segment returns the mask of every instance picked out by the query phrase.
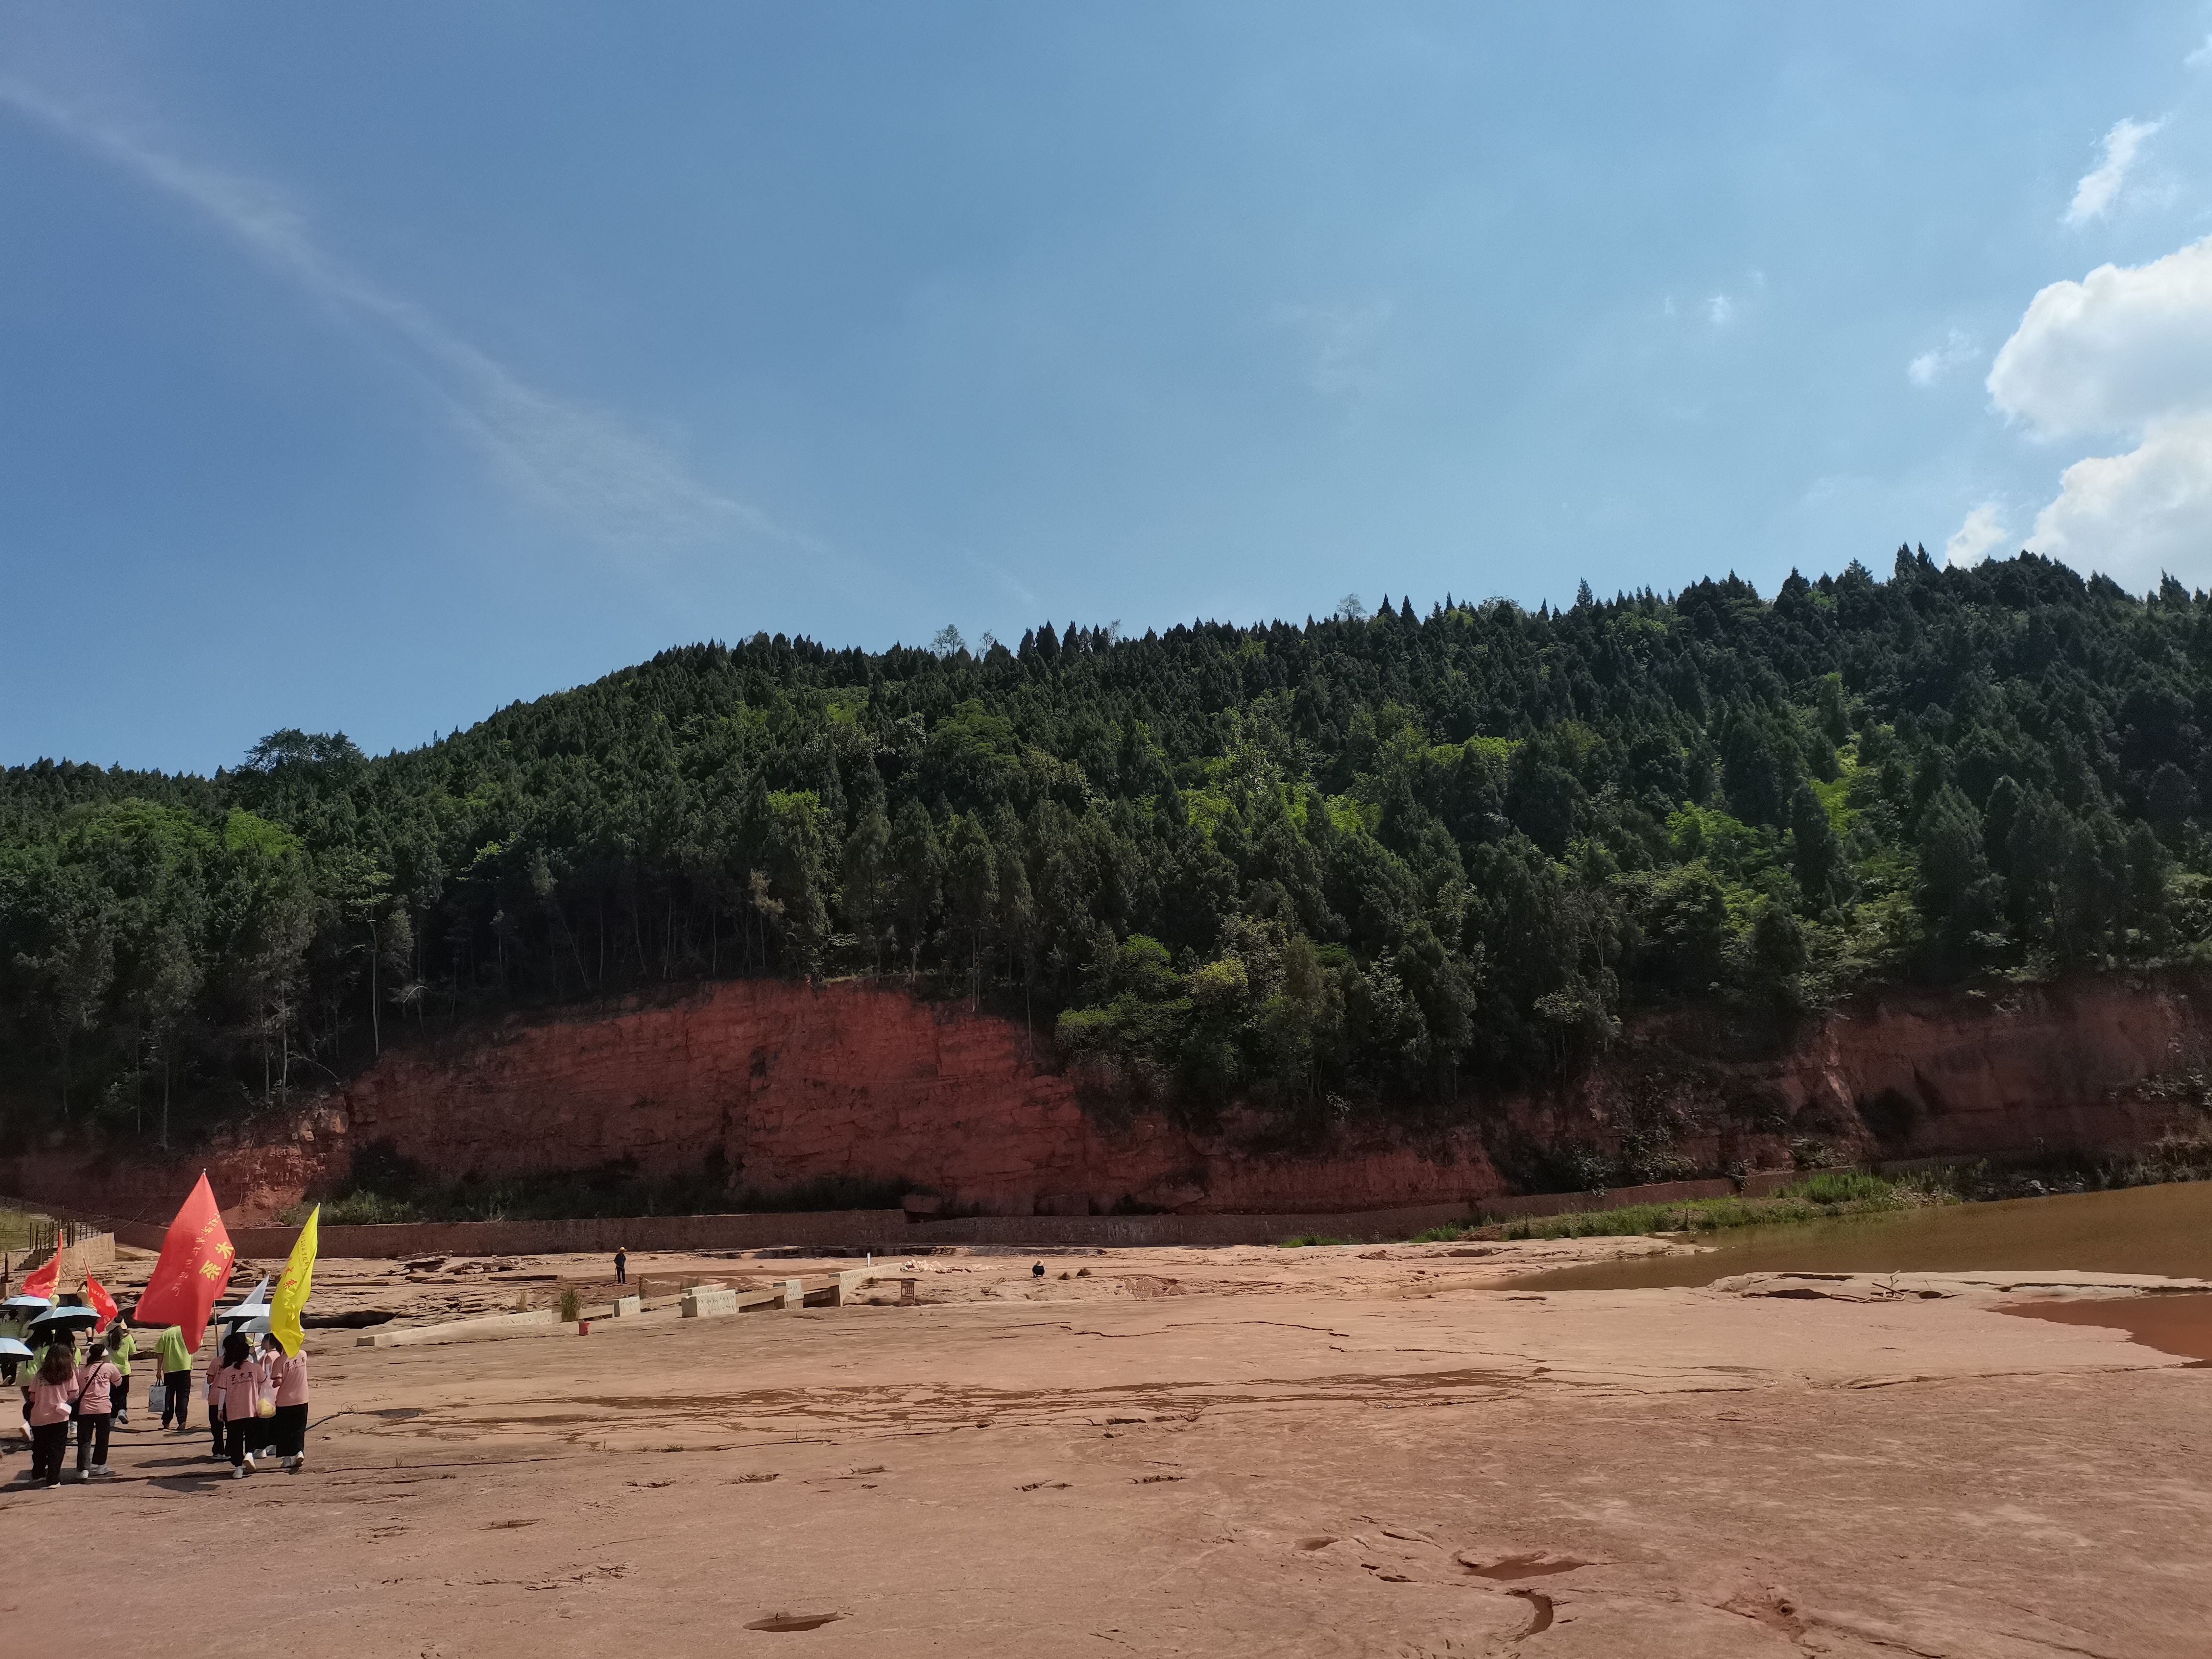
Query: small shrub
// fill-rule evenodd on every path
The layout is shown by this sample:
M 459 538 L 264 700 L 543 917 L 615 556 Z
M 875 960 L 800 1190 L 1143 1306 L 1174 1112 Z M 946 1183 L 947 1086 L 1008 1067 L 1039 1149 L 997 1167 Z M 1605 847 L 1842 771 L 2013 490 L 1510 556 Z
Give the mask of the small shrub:
M 1878 1176 L 1856 1171 L 1826 1171 L 1791 1184 L 1779 1195 L 1787 1198 L 1801 1198 L 1822 1205 L 1885 1200 L 1893 1195 L 1893 1183 Z
M 564 1323 L 576 1323 L 581 1317 L 581 1304 L 580 1294 L 574 1287 L 565 1287 L 561 1291 L 559 1301 L 559 1318 Z
M 1348 1242 L 1341 1237 L 1322 1235 L 1303 1235 L 1283 1241 L 1281 1248 L 1292 1248 L 1318 1246 L 1336 1246 L 1344 1244 Z

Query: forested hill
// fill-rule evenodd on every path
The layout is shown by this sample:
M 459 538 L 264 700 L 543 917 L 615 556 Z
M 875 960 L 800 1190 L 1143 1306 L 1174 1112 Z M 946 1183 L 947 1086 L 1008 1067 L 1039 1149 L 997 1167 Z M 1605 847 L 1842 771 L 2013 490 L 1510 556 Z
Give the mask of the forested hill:
M 8 771 L 0 792 L 0 1094 L 15 1141 L 65 1119 L 116 1137 L 195 1129 L 359 1069 L 377 1046 L 486 1011 L 724 975 L 884 973 L 1055 1022 L 1061 1055 L 1103 1061 L 1132 1091 L 1188 1111 L 1236 1096 L 1307 1113 L 1429 1109 L 1571 1068 L 1613 1040 L 1625 1015 L 1687 999 L 1784 1017 L 1866 983 L 2091 970 L 2203 952 L 2212 923 L 2204 804 L 2212 800 L 2212 599 L 2169 581 L 2146 600 L 2035 556 L 1949 570 L 1907 551 L 1886 582 L 1859 567 L 1765 598 L 1735 578 L 1533 614 L 1498 600 L 1250 628 L 1202 623 L 1138 639 L 1044 625 L 1014 649 L 843 651 L 779 636 L 671 650 L 645 665 L 501 713 L 427 749 L 368 759 L 343 738 L 278 732 L 212 780 L 45 763 Z

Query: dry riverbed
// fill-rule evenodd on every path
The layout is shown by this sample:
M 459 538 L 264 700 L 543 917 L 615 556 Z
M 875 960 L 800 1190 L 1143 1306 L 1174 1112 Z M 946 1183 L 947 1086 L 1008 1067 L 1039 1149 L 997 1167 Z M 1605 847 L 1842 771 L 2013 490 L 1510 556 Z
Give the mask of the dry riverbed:
M 1 1616 L 19 1629 L 86 1566 L 86 1537 L 133 1607 L 209 1608 L 169 1622 L 171 1652 L 228 1652 L 239 1636 L 303 1656 L 602 1655 L 612 1644 L 659 1652 L 1617 1656 L 2201 1654 L 2212 1588 L 2200 1545 L 2212 1522 L 2212 1373 L 2105 1326 L 2005 1316 L 2016 1305 L 2110 1298 L 2146 1281 L 2074 1274 L 1751 1277 L 1707 1288 L 1548 1293 L 1515 1288 L 1518 1273 L 1615 1253 L 1682 1249 L 1656 1239 L 914 1257 L 921 1303 L 592 1327 L 592 1334 L 373 1350 L 340 1329 L 314 1333 L 316 1418 L 307 1470 L 231 1481 L 194 1434 L 120 1431 L 107 1485 L 0 1494 Z M 318 1307 L 387 1305 L 408 1322 L 512 1304 L 518 1290 L 597 1285 L 605 1263 L 548 1258 L 483 1267 L 325 1262 Z M 856 1261 L 634 1257 L 632 1278 L 762 1279 Z

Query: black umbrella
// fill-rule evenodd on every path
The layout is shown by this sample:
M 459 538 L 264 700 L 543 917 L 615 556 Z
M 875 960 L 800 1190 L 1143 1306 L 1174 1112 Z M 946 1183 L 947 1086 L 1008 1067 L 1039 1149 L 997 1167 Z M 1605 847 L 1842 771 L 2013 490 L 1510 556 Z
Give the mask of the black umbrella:
M 64 1306 L 52 1309 L 33 1319 L 28 1327 L 31 1332 L 50 1334 L 91 1328 L 100 1323 L 100 1315 L 94 1308 L 82 1306 Z

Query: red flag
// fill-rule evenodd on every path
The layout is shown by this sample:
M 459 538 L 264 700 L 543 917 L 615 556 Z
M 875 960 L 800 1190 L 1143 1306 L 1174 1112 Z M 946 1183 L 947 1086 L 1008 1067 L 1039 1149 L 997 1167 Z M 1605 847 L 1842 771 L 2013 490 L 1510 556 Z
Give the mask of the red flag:
M 53 1255 L 46 1263 L 26 1274 L 21 1288 L 21 1294 L 45 1297 L 52 1302 L 57 1292 L 58 1276 L 61 1262 L 62 1249 L 58 1243 Z
M 137 1308 L 136 1320 L 142 1324 L 179 1326 L 190 1350 L 196 1350 L 203 1340 L 214 1304 L 228 1281 L 235 1255 L 204 1172 L 168 1229 L 158 1262 Z
M 104 1285 L 88 1270 L 85 1276 L 85 1289 L 89 1304 L 100 1316 L 94 1328 L 95 1333 L 103 1333 L 116 1318 L 119 1310 L 117 1304 Z

